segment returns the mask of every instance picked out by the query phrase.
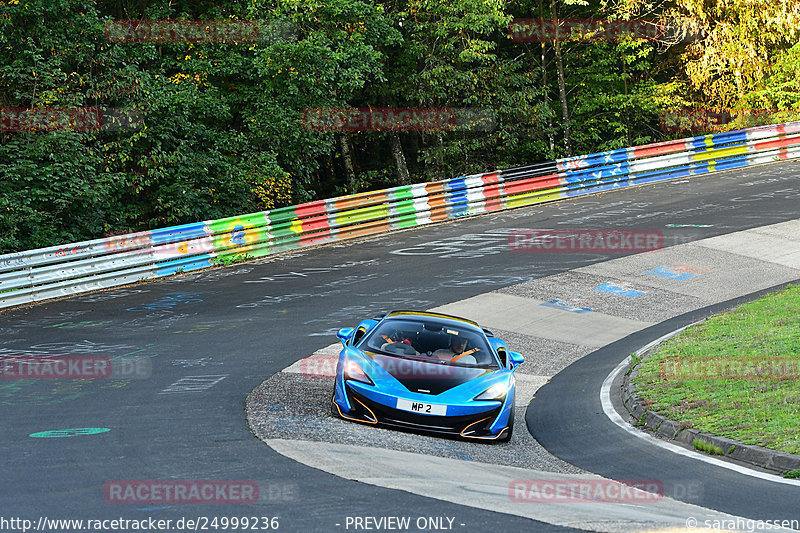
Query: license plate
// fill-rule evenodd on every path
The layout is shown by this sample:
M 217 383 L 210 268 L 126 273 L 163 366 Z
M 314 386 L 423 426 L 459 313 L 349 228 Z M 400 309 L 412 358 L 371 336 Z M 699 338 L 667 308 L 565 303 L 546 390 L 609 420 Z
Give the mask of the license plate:
M 418 413 L 442 416 L 446 415 L 446 405 L 431 404 L 422 402 L 418 402 L 402 399 L 397 399 L 397 408 L 401 410 Z

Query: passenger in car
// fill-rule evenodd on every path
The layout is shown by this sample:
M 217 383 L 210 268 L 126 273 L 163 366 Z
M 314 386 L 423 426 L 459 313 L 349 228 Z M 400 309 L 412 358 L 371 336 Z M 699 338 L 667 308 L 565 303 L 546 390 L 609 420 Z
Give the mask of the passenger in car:
M 451 335 L 449 346 L 450 347 L 441 349 L 435 351 L 433 355 L 442 360 L 464 363 L 473 365 L 477 363 L 476 359 L 472 354 L 477 351 L 477 349 L 467 350 L 468 341 L 465 337 L 457 335 Z

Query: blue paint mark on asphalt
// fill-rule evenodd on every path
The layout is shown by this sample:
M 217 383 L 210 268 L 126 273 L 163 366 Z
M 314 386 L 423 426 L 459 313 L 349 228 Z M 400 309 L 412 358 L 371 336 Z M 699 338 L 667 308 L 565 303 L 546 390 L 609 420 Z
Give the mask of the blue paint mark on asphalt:
M 646 294 L 646 291 L 642 291 L 629 288 L 626 284 L 618 285 L 611 282 L 607 282 L 595 288 L 597 291 L 606 292 L 626 297 L 633 298 Z
M 668 224 L 664 226 L 670 228 L 704 228 L 713 227 L 713 225 L 705 224 Z
M 152 511 L 168 509 L 172 508 L 172 506 L 170 505 L 156 505 L 154 506 L 149 506 L 137 508 L 138 511 L 143 511 L 147 512 Z
M 297 427 L 297 423 L 299 422 L 307 426 L 312 425 L 316 426 L 326 424 L 326 421 L 314 416 L 302 416 L 284 415 L 279 417 L 279 419 L 276 425 L 280 427 L 286 426 Z
M 454 446 L 449 444 L 445 446 L 450 449 L 457 457 L 465 461 L 472 462 L 472 460 L 470 456 L 458 450 L 459 449 Z
M 679 281 L 684 281 L 691 278 L 695 277 L 695 274 L 691 274 L 686 272 L 680 272 L 669 268 L 665 266 L 661 266 L 654 269 L 643 272 L 646 274 L 667 278 Z
M 540 306 L 549 307 L 566 311 L 580 314 L 590 312 L 593 310 L 587 307 L 580 307 L 573 305 L 566 301 L 558 299 L 555 299 L 548 302 L 541 303 Z
M 110 431 L 110 428 L 70 428 L 68 429 L 44 431 L 32 433 L 28 436 L 35 438 L 50 438 L 69 437 L 85 435 L 93 435 Z

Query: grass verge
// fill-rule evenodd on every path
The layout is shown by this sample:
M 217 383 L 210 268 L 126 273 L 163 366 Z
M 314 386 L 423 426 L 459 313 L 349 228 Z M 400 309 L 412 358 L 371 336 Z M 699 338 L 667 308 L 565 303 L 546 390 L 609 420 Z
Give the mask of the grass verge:
M 665 342 L 640 365 L 635 382 L 640 397 L 649 409 L 689 427 L 705 432 L 789 453 L 800 454 L 800 305 L 800 286 L 791 286 L 784 290 L 764 297 L 714 317 Z
M 693 447 L 698 450 L 714 455 L 724 455 L 724 451 L 720 447 L 710 443 L 703 441 L 699 439 L 694 439 L 693 443 Z

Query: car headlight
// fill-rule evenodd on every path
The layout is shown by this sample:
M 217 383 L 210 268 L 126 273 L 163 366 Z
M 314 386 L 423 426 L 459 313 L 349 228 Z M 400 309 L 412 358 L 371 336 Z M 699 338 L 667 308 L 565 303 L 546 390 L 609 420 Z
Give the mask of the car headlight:
M 364 371 L 359 364 L 352 360 L 348 359 L 345 363 L 344 374 L 345 379 L 347 379 L 362 382 L 370 385 L 374 385 L 373 381 L 369 377 Z
M 479 395 L 474 398 L 474 400 L 487 401 L 503 401 L 505 398 L 509 388 L 509 383 L 497 383 Z

